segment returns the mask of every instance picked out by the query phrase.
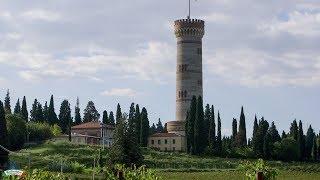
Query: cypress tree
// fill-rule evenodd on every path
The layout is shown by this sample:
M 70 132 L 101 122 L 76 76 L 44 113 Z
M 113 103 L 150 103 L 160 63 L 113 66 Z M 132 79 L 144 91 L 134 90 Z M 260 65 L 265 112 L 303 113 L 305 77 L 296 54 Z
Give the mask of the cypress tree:
M 281 140 L 281 138 L 277 129 L 273 121 L 269 129 L 270 139 L 272 144 L 276 142 L 280 142 Z
M 156 132 L 159 133 L 163 133 L 164 129 L 164 128 L 160 119 L 159 117 L 158 122 L 156 126 Z
M 320 131 L 317 139 L 318 149 L 317 151 L 318 153 L 318 160 L 320 157 Z
M 312 158 L 314 161 L 318 160 L 318 150 L 317 143 L 317 139 L 316 135 L 314 135 L 312 149 Z
M 237 131 L 237 121 L 234 117 L 233 119 L 232 126 L 232 145 L 235 146 L 236 146 Z
M 298 138 L 297 142 L 298 140 L 299 149 L 299 154 L 300 160 L 303 160 L 304 159 L 305 151 L 305 139 L 303 131 L 302 121 L 300 119 L 299 123 Z
M 132 122 L 133 124 L 133 129 L 135 125 L 135 104 L 133 103 L 132 102 L 130 107 L 129 114 L 129 122 Z
M 196 113 L 194 127 L 194 144 L 195 144 L 194 148 L 195 154 L 201 154 L 204 152 L 206 145 L 206 134 L 203 129 L 205 129 L 204 126 L 204 120 L 203 103 L 202 98 L 203 97 L 199 96 L 197 102 L 196 109 Z
M 7 123 L 5 117 L 5 112 L 2 101 L 0 101 L 0 145 L 7 148 L 8 146 L 8 138 Z M 5 166 L 8 160 L 8 153 L 1 148 L 0 149 L 0 165 Z
M 298 127 L 297 122 L 295 119 L 292 124 L 291 122 L 290 132 L 290 136 L 293 137 L 297 142 L 298 136 Z
M 38 103 L 37 99 L 35 99 L 33 105 L 32 103 L 32 108 L 30 112 L 30 121 L 35 122 L 39 121 L 38 120 Z
M 216 152 L 219 154 L 223 153 L 222 152 L 222 141 L 221 137 L 222 139 L 221 130 L 221 120 L 219 110 L 218 112 L 218 124 L 217 135 L 217 139 L 216 141 L 217 145 Z
M 167 123 L 165 123 L 163 133 L 168 133 L 167 128 Z
M 79 98 L 77 96 L 77 100 L 75 108 L 75 125 L 78 125 L 82 123 L 80 112 Z
M 21 112 L 22 118 L 26 121 L 24 122 L 28 122 L 28 113 L 26 101 L 26 97 L 24 96 L 23 98 Z
M 70 122 L 72 121 L 71 112 L 71 110 L 69 102 L 66 100 L 65 100 L 61 103 L 59 117 L 59 121 L 62 132 L 62 133 L 67 134 L 71 133 L 69 131 L 71 124 Z
M 241 113 L 239 123 L 239 132 L 237 134 L 237 139 L 238 143 L 237 143 L 239 147 L 243 147 L 247 145 L 246 130 L 245 117 L 243 107 L 241 109 Z
M 115 121 L 113 111 L 110 111 L 109 116 L 109 120 L 111 125 L 115 125 Z
M 18 99 L 14 109 L 14 114 L 19 115 L 21 114 L 21 111 L 20 100 Z
M 283 139 L 287 138 L 287 133 L 286 135 L 285 131 L 283 131 L 281 137 L 281 139 Z
M 47 123 L 49 123 L 49 119 L 48 114 L 49 109 L 47 103 L 47 102 L 46 100 L 44 107 L 43 106 L 43 111 L 44 121 Z
M 208 147 L 209 145 L 209 135 L 210 119 L 210 106 L 208 103 L 205 108 L 204 117 L 204 130 L 203 128 L 204 132 L 204 136 L 206 141 L 205 140 L 205 145 L 203 146 Z
M 140 139 L 141 123 L 141 116 L 140 109 L 138 104 L 136 104 L 135 115 L 134 114 L 135 120 L 135 131 L 137 138 L 137 142 L 140 143 Z
M 39 122 L 44 122 L 44 118 L 42 106 L 38 101 L 37 109 L 36 112 L 37 110 L 36 114 L 38 123 Z
M 197 101 L 196 96 L 193 96 L 192 99 L 189 110 L 189 112 L 187 113 L 186 126 L 185 130 L 186 128 L 187 147 L 187 152 L 192 153 L 190 154 L 195 154 L 195 143 L 194 139 L 195 121 L 196 115 Z
M 208 138 L 210 150 L 214 150 L 216 137 L 215 136 L 216 132 L 215 134 L 215 120 L 214 107 L 212 104 L 210 111 L 210 119 L 209 132 L 209 136 Z
M 154 122 L 150 128 L 149 133 L 149 135 L 153 135 L 153 134 L 157 133 L 157 130 L 155 125 Z
M 255 114 L 255 117 L 253 129 L 253 138 L 255 136 L 258 130 L 258 124 L 257 117 Z
M 7 93 L 5 98 L 4 105 L 5 113 L 7 114 L 11 114 L 11 110 L 10 99 L 10 93 L 8 88 Z
M 55 112 L 54 103 L 53 95 L 51 95 L 49 106 L 48 111 L 48 120 L 50 125 L 58 124 L 58 120 L 57 116 Z
M 100 115 L 96 109 L 94 103 L 91 101 L 89 101 L 85 109 L 84 110 L 83 122 L 85 123 L 93 121 L 98 121 L 100 117 Z
M 267 132 L 264 138 L 263 145 L 263 155 L 265 159 L 270 159 L 271 155 L 272 147 L 273 145 L 270 133 L 270 132 L 271 131 Z
M 102 121 L 104 124 L 110 124 L 107 111 L 105 109 L 103 112 L 103 116 Z
M 307 132 L 306 139 L 305 153 L 306 153 L 305 155 L 306 159 L 310 159 L 311 158 L 312 150 L 313 143 L 314 139 L 314 131 L 311 126 L 312 125 L 310 125 Z
M 119 121 L 122 116 L 121 108 L 119 103 L 117 104 L 116 117 L 116 123 L 117 123 L 118 119 Z
M 149 134 L 149 126 L 150 128 L 149 124 L 148 115 L 146 108 L 143 107 L 141 113 L 141 122 L 140 139 L 140 143 L 142 147 L 147 147 Z

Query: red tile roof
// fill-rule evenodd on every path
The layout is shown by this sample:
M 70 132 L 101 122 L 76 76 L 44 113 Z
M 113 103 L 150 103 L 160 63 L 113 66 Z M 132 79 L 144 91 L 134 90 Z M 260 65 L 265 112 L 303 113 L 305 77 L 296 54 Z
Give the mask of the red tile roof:
M 176 137 L 183 136 L 175 133 L 156 133 L 150 136 L 151 137 Z
M 85 123 L 79 125 L 73 126 L 72 129 L 98 129 L 102 127 L 102 124 L 100 122 L 96 121 L 93 121 Z

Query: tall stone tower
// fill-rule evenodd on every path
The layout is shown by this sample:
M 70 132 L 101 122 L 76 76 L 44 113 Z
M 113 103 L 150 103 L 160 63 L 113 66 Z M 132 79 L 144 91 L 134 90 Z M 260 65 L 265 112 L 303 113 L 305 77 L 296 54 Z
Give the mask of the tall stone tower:
M 191 101 L 193 96 L 199 96 L 203 97 L 202 57 L 202 39 L 205 33 L 203 20 L 186 18 L 188 19 L 179 19 L 174 22 L 174 32 L 177 39 L 177 56 L 176 79 L 176 121 L 168 122 L 168 131 L 178 133 L 184 135 L 185 133 L 185 123 L 187 111 L 189 110 Z

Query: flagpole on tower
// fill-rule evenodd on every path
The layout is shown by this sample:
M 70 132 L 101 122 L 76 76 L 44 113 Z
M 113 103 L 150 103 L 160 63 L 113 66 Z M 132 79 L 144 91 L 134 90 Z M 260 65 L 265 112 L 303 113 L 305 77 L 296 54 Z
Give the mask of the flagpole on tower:
M 190 1 L 192 0 L 189 0 L 189 12 L 188 19 L 190 19 L 191 11 L 191 2 Z

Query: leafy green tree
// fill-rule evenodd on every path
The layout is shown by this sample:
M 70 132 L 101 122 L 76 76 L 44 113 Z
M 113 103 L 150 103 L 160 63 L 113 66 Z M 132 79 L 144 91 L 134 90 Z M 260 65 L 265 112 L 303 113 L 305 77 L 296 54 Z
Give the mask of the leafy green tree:
M 61 128 L 63 134 L 69 134 L 69 130 L 71 125 L 72 119 L 71 114 L 71 110 L 70 105 L 68 101 L 69 100 L 63 100 L 62 104 L 61 102 L 59 117 L 59 125 Z
M 205 141 L 206 139 L 204 146 L 207 147 L 209 146 L 209 135 L 210 119 L 210 106 L 208 103 L 205 108 L 204 115 L 204 122 L 203 124 L 204 128 L 203 126 Z
M 141 113 L 141 122 L 140 139 L 140 143 L 142 147 L 147 147 L 149 134 L 149 126 L 150 128 L 149 124 L 148 115 L 146 108 L 143 107 Z
M 122 114 L 120 105 L 118 102 L 117 106 L 116 117 L 116 124 L 117 122 L 120 118 L 121 118 Z
M 297 122 L 295 119 L 292 124 L 291 122 L 290 132 L 290 136 L 294 138 L 296 141 L 298 138 L 298 127 Z
M 270 159 L 271 157 L 271 155 L 273 147 L 272 138 L 270 132 L 270 128 L 269 130 L 264 137 L 263 146 L 263 157 L 266 159 Z
M 318 150 L 317 143 L 317 139 L 316 135 L 314 135 L 312 149 L 312 158 L 314 161 L 318 160 Z
M 53 95 L 51 95 L 49 107 L 48 112 L 48 120 L 50 125 L 58 124 L 58 120 L 57 116 L 55 112 L 54 104 L 54 100 Z
M 268 131 L 268 132 L 270 135 L 271 140 L 272 144 L 278 141 L 281 141 L 281 138 L 277 129 L 273 121 L 272 123 Z
M 7 114 L 6 117 L 8 133 L 8 138 L 9 146 L 10 150 L 20 150 L 23 146 L 25 142 L 26 132 L 26 124 L 25 122 L 20 115 Z
M 89 101 L 85 109 L 84 108 L 84 113 L 83 122 L 85 123 L 93 121 L 98 121 L 100 117 L 100 115 L 96 109 L 94 103 L 91 101 Z
M 109 120 L 111 125 L 115 125 L 115 121 L 113 111 L 110 111 L 109 116 Z
M 47 102 L 46 100 L 44 107 L 43 108 L 43 112 L 44 122 L 49 123 L 49 118 L 48 114 L 49 108 L 47 104 Z
M 0 100 L 0 145 L 4 147 L 8 148 L 8 139 L 7 124 L 5 116 L 5 112 L 4 107 L 2 102 Z M 0 149 L 0 165 L 4 166 L 7 163 L 8 159 L 8 153 L 1 148 Z
M 303 130 L 302 122 L 300 119 L 299 124 L 298 137 L 297 141 L 299 146 L 299 159 L 302 160 L 306 157 L 304 157 L 305 155 L 305 138 Z
M 77 100 L 75 108 L 75 117 L 74 115 L 75 121 L 75 125 L 78 125 L 82 123 L 82 121 L 80 113 L 80 105 L 79 98 L 77 98 Z
M 185 126 L 186 131 L 187 147 L 187 152 L 191 154 L 194 154 L 195 141 L 194 140 L 194 126 L 196 115 L 197 101 L 196 96 L 193 96 L 192 99 L 189 110 L 187 114 L 186 121 L 186 128 Z
M 259 123 L 258 129 L 254 137 L 253 138 L 253 150 L 256 156 L 259 157 L 263 157 L 263 150 L 264 138 L 269 128 L 269 124 L 265 119 L 264 121 L 264 117 L 262 117 Z
M 8 88 L 7 93 L 5 98 L 4 105 L 5 113 L 7 114 L 11 114 L 11 110 L 10 99 L 10 93 Z
M 135 116 L 135 131 L 137 138 L 137 142 L 140 143 L 140 139 L 141 123 L 141 116 L 140 109 L 138 104 L 136 104 L 135 113 L 134 118 Z
M 290 136 L 281 140 L 281 142 L 276 142 L 274 145 L 274 155 L 277 159 L 287 161 L 298 160 L 299 158 L 299 152 L 298 145 L 296 141 L 293 137 Z
M 232 145 L 235 146 L 236 146 L 237 131 L 237 121 L 234 117 L 233 119 L 232 126 Z
M 247 145 L 246 131 L 246 127 L 245 118 L 243 107 L 241 109 L 241 113 L 239 123 L 239 130 L 237 134 L 237 141 L 238 147 L 243 147 Z
M 156 125 L 156 132 L 159 133 L 163 133 L 164 129 L 164 128 L 160 119 L 159 117 L 158 122 Z
M 24 122 L 28 122 L 28 112 L 27 108 L 26 97 L 24 96 L 23 98 L 21 112 L 21 114 L 22 118 L 26 121 Z
M 195 121 L 194 126 L 194 144 L 195 144 L 194 148 L 195 154 L 201 154 L 204 152 L 206 145 L 207 137 L 206 139 L 206 134 L 204 131 L 205 128 L 204 127 L 205 125 L 204 118 L 203 103 L 202 98 L 200 95 L 197 100 L 196 113 Z
M 14 109 L 14 114 L 19 115 L 17 114 L 21 114 L 21 111 L 20 100 L 18 99 Z
M 314 139 L 314 134 L 315 136 L 314 130 L 313 130 L 311 125 L 310 125 L 307 131 L 306 140 L 305 153 L 306 153 L 305 155 L 306 159 L 310 159 L 311 158 L 312 150 L 313 143 Z
M 218 112 L 218 126 L 217 133 L 216 148 L 216 152 L 217 154 L 221 154 L 222 150 L 222 141 L 221 137 L 222 139 L 221 130 L 221 120 L 219 110 Z
M 216 135 L 215 128 L 216 130 L 215 122 L 215 118 L 214 107 L 212 104 L 210 111 L 210 117 L 209 132 L 209 136 L 208 138 L 210 150 L 214 151 L 213 150 L 215 149 L 213 149 L 215 146 Z

